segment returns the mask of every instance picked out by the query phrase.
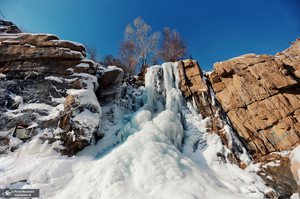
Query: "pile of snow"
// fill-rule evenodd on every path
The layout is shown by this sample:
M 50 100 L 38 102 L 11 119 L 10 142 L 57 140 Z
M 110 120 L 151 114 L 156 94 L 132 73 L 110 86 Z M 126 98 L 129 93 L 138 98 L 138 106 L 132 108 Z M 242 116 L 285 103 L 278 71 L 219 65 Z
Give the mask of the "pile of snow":
M 73 119 L 73 121 L 76 121 L 83 125 L 88 126 L 95 126 L 99 125 L 99 119 L 100 117 L 98 113 L 93 113 L 87 109 L 84 110 L 84 111 L 76 115 Z
M 134 89 L 128 85 L 126 94 L 123 98 L 106 107 L 102 107 L 102 118 L 100 132 L 105 133 L 103 138 L 94 145 L 87 147 L 76 156 L 70 158 L 62 156 L 53 151 L 47 143 L 42 143 L 37 137 L 24 145 L 15 152 L 4 156 L 0 156 L 0 189 L 7 188 L 36 188 L 40 189 L 41 198 L 152 198 L 179 198 L 264 198 L 264 193 L 269 190 L 264 184 L 263 180 L 255 174 L 257 168 L 249 162 L 247 169 L 243 170 L 236 165 L 222 162 L 216 153 L 226 153 L 227 148 L 222 143 L 219 135 L 206 133 L 205 125 L 210 118 L 203 120 L 190 103 L 186 104 L 178 87 L 179 79 L 178 67 L 176 63 L 167 63 L 160 66 L 151 67 L 146 74 L 145 88 Z M 96 114 L 86 110 L 72 119 L 92 124 L 96 123 Z M 85 92 L 69 90 L 69 94 L 79 94 L 84 101 L 87 96 Z M 121 87 L 126 89 L 126 84 Z

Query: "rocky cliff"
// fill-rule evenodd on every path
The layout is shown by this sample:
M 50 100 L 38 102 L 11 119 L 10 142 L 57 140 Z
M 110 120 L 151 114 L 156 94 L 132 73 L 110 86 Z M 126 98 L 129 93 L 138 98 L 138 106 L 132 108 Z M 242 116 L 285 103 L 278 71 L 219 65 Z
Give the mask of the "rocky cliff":
M 240 167 L 245 168 L 245 166 L 240 159 L 239 154 L 240 148 L 236 139 L 231 142 L 224 127 L 224 122 L 232 126 L 235 130 L 239 138 L 247 148 L 254 161 L 261 164 L 258 174 L 272 187 L 278 192 L 277 195 L 281 197 L 289 197 L 292 193 L 297 191 L 297 184 L 294 179 L 290 167 L 289 152 L 284 151 L 293 149 L 300 144 L 299 138 L 300 132 L 299 118 L 300 98 L 299 80 L 300 76 L 300 38 L 290 47 L 282 52 L 278 53 L 274 56 L 266 55 L 247 54 L 233 59 L 214 64 L 214 71 L 209 73 L 204 74 L 196 61 L 188 60 L 178 62 L 181 81 L 180 86 L 183 95 L 197 106 L 199 112 L 203 118 L 209 117 L 213 120 L 208 126 L 208 131 L 212 133 L 216 133 L 221 137 L 223 144 L 229 148 L 232 153 L 228 155 L 227 159 L 233 163 L 238 163 Z
M 103 138 L 100 143 L 102 150 L 111 147 L 120 142 L 136 131 L 135 127 L 141 120 L 149 121 L 152 116 L 166 110 L 175 114 L 173 122 L 161 125 L 164 115 L 154 121 L 162 128 L 162 132 L 167 133 L 170 140 L 178 149 L 182 150 L 182 143 L 185 139 L 184 147 L 200 151 L 207 145 L 202 137 L 206 132 L 213 136 L 216 132 L 224 146 L 216 154 L 219 161 L 235 164 L 244 169 L 249 165 L 249 154 L 254 162 L 262 164 L 258 173 L 275 192 L 265 193 L 269 198 L 288 197 L 297 190 L 297 184 L 292 175 L 298 180 L 297 169 L 300 165 L 295 160 L 290 171 L 291 164 L 288 153 L 300 144 L 300 87 L 300 38 L 290 48 L 274 56 L 249 54 L 215 64 L 213 72 L 204 74 L 196 61 L 190 60 L 180 61 L 176 64 L 167 64 L 150 68 L 147 77 L 148 87 L 133 88 L 129 80 L 124 82 L 122 70 L 114 67 L 104 69 L 86 58 L 85 47 L 79 43 L 61 40 L 57 36 L 48 34 L 24 34 L 15 29 L 15 25 L 4 21 L 0 22 L 0 30 L 6 34 L 0 34 L 0 154 L 15 150 L 28 140 L 38 136 L 41 142 L 47 143 L 55 150 L 70 156 L 74 155 L 86 146 Z M 204 132 L 187 128 L 187 123 L 194 125 L 191 118 L 186 117 L 184 111 L 195 109 L 201 114 L 201 125 L 205 123 Z M 174 123 L 181 127 L 170 130 L 169 126 Z M 181 131 L 176 137 L 172 137 L 173 131 Z M 120 124 L 128 121 L 125 127 Z M 191 139 L 194 135 L 198 139 Z M 185 99 L 180 98 L 182 93 Z M 188 107 L 192 103 L 194 107 Z
M 290 161 L 287 154 L 276 154 L 271 152 L 281 152 L 285 150 L 291 150 L 300 144 L 300 134 L 300 89 L 299 85 L 300 81 L 300 38 L 290 47 L 284 51 L 276 54 L 275 56 L 265 55 L 248 54 L 225 61 L 213 64 L 215 71 L 209 76 L 218 101 L 230 119 L 240 138 L 251 154 L 254 160 L 262 163 L 260 175 L 266 180 L 266 182 L 278 191 L 281 197 L 288 197 L 289 193 L 296 192 L 298 186 L 293 179 L 290 169 Z
M 47 34 L 21 34 L 0 34 L 0 127 L 1 153 L 12 151 L 24 142 L 34 136 L 39 136 L 42 140 L 50 143 L 56 150 L 60 151 L 64 154 L 73 155 L 91 142 L 93 132 L 97 130 L 99 126 L 99 119 L 101 115 L 101 109 L 94 92 L 98 87 L 98 82 L 95 76 L 97 68 L 93 61 L 86 59 L 86 54 L 84 46 L 75 42 L 59 40 L 58 36 Z
M 226 61 L 214 65 L 217 77 L 212 83 L 217 98 L 225 112 L 229 115 L 242 140 L 246 144 L 249 151 L 253 154 L 258 153 L 263 155 L 271 152 L 292 149 L 299 143 L 299 133 L 300 129 L 299 120 L 299 112 L 300 102 L 298 97 L 300 93 L 299 86 L 299 74 L 300 60 L 297 56 L 296 52 L 291 50 L 287 50 L 276 56 L 263 55 L 259 56 L 254 54 L 246 55 Z M 300 45 L 300 39 L 292 46 Z
M 198 62 L 188 59 L 186 60 L 178 62 L 179 73 L 181 81 L 180 82 L 180 88 L 185 98 L 196 106 L 203 119 L 210 118 L 210 122 L 207 123 L 206 128 L 209 133 L 214 133 L 218 134 L 221 138 L 223 143 L 231 152 L 226 155 L 219 153 L 220 158 L 224 161 L 228 161 L 234 164 L 238 165 L 242 168 L 246 167 L 245 163 L 242 162 L 240 156 L 244 153 L 243 148 L 239 139 L 230 129 L 224 126 L 231 126 L 231 124 L 216 98 L 209 79 L 208 74 L 204 74 L 199 66 Z

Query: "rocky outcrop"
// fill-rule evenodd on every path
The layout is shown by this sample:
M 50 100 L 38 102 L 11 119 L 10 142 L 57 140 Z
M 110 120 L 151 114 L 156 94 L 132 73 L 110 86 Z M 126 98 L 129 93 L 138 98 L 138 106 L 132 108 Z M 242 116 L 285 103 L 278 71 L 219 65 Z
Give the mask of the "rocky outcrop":
M 300 89 L 299 85 L 300 81 L 300 39 L 298 38 L 291 47 L 284 51 L 273 56 L 267 55 L 248 54 L 225 61 L 213 64 L 215 71 L 211 73 L 209 78 L 213 88 L 216 93 L 216 97 L 219 102 L 231 121 L 233 126 L 255 161 L 262 163 L 261 167 L 262 173 L 269 175 L 268 183 L 279 193 L 280 197 L 287 197 L 297 190 L 297 185 L 293 179 L 292 173 L 285 170 L 290 168 L 289 159 L 279 155 L 275 159 L 279 162 L 275 167 L 271 165 L 268 155 L 273 152 L 279 152 L 292 149 L 299 145 L 300 141 Z
M 290 198 L 291 194 L 297 192 L 297 184 L 293 177 L 293 175 L 290 168 L 291 166 L 291 162 L 289 158 L 289 153 L 277 154 L 279 153 L 272 153 L 267 155 L 266 155 L 259 158 L 260 159 L 254 158 L 255 163 L 260 163 L 260 169 L 258 173 L 266 183 L 266 185 L 271 187 L 275 190 L 277 191 L 277 197 L 284 198 Z M 273 198 L 277 198 L 275 197 L 270 197 Z
M 99 73 L 100 77 L 99 78 L 99 85 L 98 94 L 97 92 L 98 98 L 102 100 L 100 101 L 101 105 L 105 105 L 119 98 L 120 96 L 120 86 L 122 85 L 124 74 L 123 70 L 114 66 L 109 66 L 108 68 L 100 70 Z
M 186 59 L 188 60 L 180 61 L 179 60 L 178 64 L 181 82 L 180 83 L 180 87 L 183 94 L 186 98 L 190 100 L 195 102 L 200 112 L 204 118 L 207 117 L 214 117 L 215 108 L 217 108 L 216 106 L 212 106 L 213 100 L 210 94 L 210 87 L 203 81 L 207 78 L 203 76 L 203 73 L 197 61 Z
M 238 138 L 229 126 L 231 125 L 217 100 L 216 101 L 215 96 L 211 86 L 209 75 L 207 74 L 204 75 L 197 61 L 186 59 L 188 60 L 179 61 L 178 64 L 180 79 L 180 88 L 185 98 L 196 106 L 203 119 L 206 118 L 210 118 L 210 119 L 206 126 L 207 132 L 211 133 L 215 133 L 219 135 L 224 145 L 229 149 L 230 153 L 224 154 L 218 154 L 221 160 L 230 162 L 238 165 L 242 168 L 245 168 L 247 163 L 242 161 L 240 157 L 244 152 L 243 146 Z
M 225 112 L 227 113 L 244 143 L 252 154 L 258 153 L 263 155 L 272 152 L 292 149 L 300 143 L 299 135 L 300 127 L 299 121 L 300 107 L 300 92 L 298 72 L 300 68 L 300 60 L 298 52 L 296 49 L 300 48 L 300 40 L 298 39 L 292 47 L 274 56 L 249 54 L 219 63 L 214 64 L 214 68 L 216 73 L 212 83 L 217 98 Z
M 229 145 L 228 136 L 230 132 L 224 128 L 224 121 L 227 121 L 227 117 L 231 120 L 226 122 L 235 129 L 238 136 L 247 148 L 251 155 L 254 161 L 261 164 L 258 174 L 266 181 L 267 185 L 273 188 L 278 192 L 272 194 L 272 198 L 281 197 L 290 197 L 292 193 L 297 192 L 297 185 L 290 170 L 291 164 L 287 154 L 271 153 L 294 149 L 300 142 L 299 136 L 300 128 L 299 122 L 300 112 L 300 89 L 299 85 L 300 79 L 300 39 L 296 40 L 291 47 L 275 56 L 250 54 L 241 56 L 233 59 L 214 64 L 215 71 L 208 73 L 204 75 L 196 61 L 189 60 L 179 61 L 178 63 L 181 81 L 180 86 L 182 92 L 185 97 L 196 105 L 203 118 L 209 117 L 212 119 L 207 128 L 210 133 L 216 132 L 221 138 L 224 144 L 233 152 L 224 157 L 224 154 L 220 154 L 220 158 L 237 164 L 243 168 L 247 166 L 238 158 L 241 151 L 236 138 L 235 144 Z
M 86 54 L 85 47 L 81 44 L 74 42 L 59 40 L 58 36 L 47 34 L 0 34 L 0 142 L 3 143 L 0 153 L 4 153 L 17 147 L 34 136 L 39 136 L 42 140 L 47 142 L 58 151 L 71 156 L 75 154 L 91 142 L 93 132 L 97 130 L 99 126 L 101 113 L 101 109 L 96 97 L 95 92 L 98 87 L 96 75 L 97 67 L 93 61 L 86 59 Z
M 0 19 L 0 34 L 3 33 L 21 33 L 21 30 L 13 23 L 9 21 L 4 19 Z

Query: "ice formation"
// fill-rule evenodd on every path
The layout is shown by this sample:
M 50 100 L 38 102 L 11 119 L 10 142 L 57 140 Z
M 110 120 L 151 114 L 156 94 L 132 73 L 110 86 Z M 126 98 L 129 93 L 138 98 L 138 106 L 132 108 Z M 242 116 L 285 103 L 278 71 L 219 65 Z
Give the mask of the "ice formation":
M 194 198 L 264 198 L 264 192 L 269 190 L 264 184 L 263 180 L 255 174 L 256 167 L 249 162 L 249 158 L 245 153 L 244 162 L 248 161 L 248 167 L 244 171 L 234 164 L 222 162 L 216 153 L 226 153 L 227 148 L 223 145 L 218 135 L 206 133 L 205 123 L 209 122 L 209 117 L 203 120 L 191 104 L 184 100 L 178 87 L 179 79 L 177 63 L 166 63 L 160 66 L 154 66 L 149 68 L 146 75 L 145 88 L 141 87 L 136 89 L 125 83 L 120 87 L 120 98 L 105 106 L 101 107 L 93 101 L 93 106 L 102 110 L 101 127 L 98 134 L 104 136 L 96 143 L 86 148 L 76 156 L 68 158 L 54 152 L 49 145 L 36 138 L 25 144 L 15 152 L 0 157 L 0 188 L 39 188 L 41 198 L 154 198 Z M 95 118 L 101 116 L 86 110 L 74 118 L 78 123 L 95 125 Z M 89 96 L 80 91 L 78 95 L 82 97 L 81 101 L 88 103 Z

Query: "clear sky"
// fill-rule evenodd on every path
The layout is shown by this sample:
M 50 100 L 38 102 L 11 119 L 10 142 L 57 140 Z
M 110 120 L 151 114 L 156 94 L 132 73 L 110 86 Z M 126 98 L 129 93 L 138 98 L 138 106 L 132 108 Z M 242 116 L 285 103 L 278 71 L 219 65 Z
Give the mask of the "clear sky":
M 177 29 L 188 43 L 189 51 L 193 58 L 198 61 L 202 70 L 209 70 L 213 68 L 213 63 L 229 59 L 246 53 L 267 54 L 274 55 L 290 46 L 289 42 L 294 41 L 300 36 L 300 0 L 294 0 L 171 0 L 73 0 L 0 0 L 0 9 L 7 19 L 30 32 L 55 34 L 61 39 L 75 41 L 82 43 L 87 42 L 92 42 L 99 52 L 101 57 L 108 54 L 118 56 L 117 51 L 118 44 L 123 38 L 123 34 L 127 24 L 132 23 L 135 18 L 140 16 L 156 31 L 162 31 L 165 26 L 171 29 Z

